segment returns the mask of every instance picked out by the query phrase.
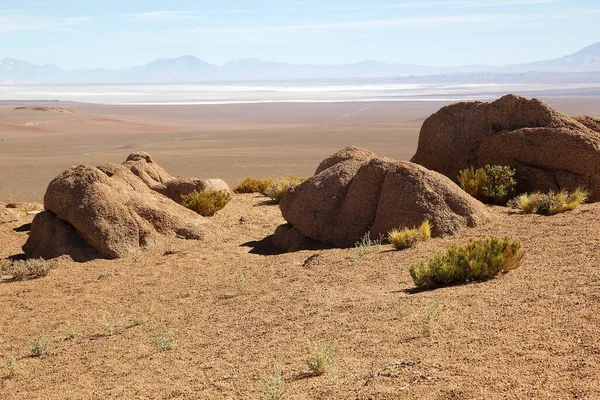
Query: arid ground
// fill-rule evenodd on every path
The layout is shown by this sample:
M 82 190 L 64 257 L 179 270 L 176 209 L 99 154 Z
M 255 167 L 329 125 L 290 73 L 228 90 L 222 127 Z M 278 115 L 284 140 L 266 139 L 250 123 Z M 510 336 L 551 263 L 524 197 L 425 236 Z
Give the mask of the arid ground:
M 232 187 L 247 176 L 262 178 L 288 175 L 311 176 L 321 159 L 348 145 L 365 147 L 379 155 L 408 160 L 415 152 L 420 127 L 424 119 L 445 104 L 437 102 L 323 103 L 303 103 L 182 106 L 106 106 L 76 103 L 49 103 L 45 105 L 65 107 L 72 110 L 74 114 L 13 109 L 23 103 L 0 103 L 0 201 L 41 201 L 48 182 L 67 167 L 80 164 L 96 165 L 111 162 L 121 162 L 133 151 L 146 151 L 169 172 L 175 175 L 224 179 Z M 600 116 L 600 99 L 545 99 L 559 111 L 572 115 L 586 114 Z
M 284 399 L 600 399 L 600 203 L 584 205 L 575 211 L 553 216 L 525 215 L 500 207 L 491 207 L 493 222 L 449 237 L 432 239 L 406 251 L 391 251 L 391 246 L 276 253 L 268 238 L 283 221 L 278 207 L 261 195 L 235 195 L 232 201 L 212 218 L 215 229 L 204 242 L 173 240 L 137 258 L 76 263 L 60 258 L 46 277 L 28 281 L 0 283 L 0 357 L 17 359 L 12 376 L 0 376 L 0 399 L 256 399 L 264 385 L 261 376 L 269 376 L 278 365 L 284 378 Z M 145 150 L 173 175 L 223 178 L 232 186 L 246 176 L 311 175 L 321 159 L 347 145 L 360 145 L 382 155 L 406 160 L 414 153 L 421 121 L 442 106 L 438 103 L 349 103 L 137 108 L 68 104 L 73 114 L 13 110 L 15 105 L 0 107 L 0 201 L 41 201 L 48 181 L 71 164 L 121 162 L 134 150 Z M 487 282 L 416 292 L 407 268 L 454 243 L 490 235 L 506 236 L 522 242 L 526 255 L 522 267 Z M 0 259 L 21 253 L 32 217 L 24 214 L 20 220 L 0 225 Z M 332 370 L 321 376 L 311 376 L 305 362 L 310 345 L 329 340 L 335 348 Z M 568 114 L 600 115 L 600 100 L 548 100 L 549 104 Z M 45 333 L 51 338 L 46 354 L 31 358 L 31 341 Z M 172 344 L 172 350 L 160 351 L 159 342 Z

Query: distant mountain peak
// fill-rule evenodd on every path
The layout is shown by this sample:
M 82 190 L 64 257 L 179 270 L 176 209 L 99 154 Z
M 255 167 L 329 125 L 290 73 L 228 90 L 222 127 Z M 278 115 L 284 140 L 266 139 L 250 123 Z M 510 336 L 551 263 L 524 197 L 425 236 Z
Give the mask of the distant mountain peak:
M 578 54 L 578 53 L 582 54 L 593 55 L 600 55 L 600 42 L 596 43 L 588 46 L 573 54 Z

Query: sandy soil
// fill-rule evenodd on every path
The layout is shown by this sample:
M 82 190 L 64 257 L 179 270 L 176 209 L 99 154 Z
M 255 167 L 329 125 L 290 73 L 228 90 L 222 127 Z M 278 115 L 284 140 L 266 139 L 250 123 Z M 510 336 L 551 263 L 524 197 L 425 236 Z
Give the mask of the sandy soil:
M 278 208 L 256 195 L 236 195 L 228 206 L 212 218 L 219 227 L 213 238 L 205 242 L 174 241 L 167 246 L 176 254 L 163 255 L 164 249 L 129 260 L 99 260 L 83 264 L 62 260 L 47 277 L 29 281 L 0 284 L 0 354 L 17 356 L 19 363 L 14 377 L 0 379 L 1 399 L 221 399 L 259 399 L 260 375 L 279 365 L 285 378 L 286 399 L 600 399 L 600 264 L 600 204 L 586 205 L 576 212 L 550 217 L 521 215 L 496 207 L 494 222 L 452 237 L 434 239 L 407 251 L 394 252 L 384 245 L 359 258 L 355 249 L 336 249 L 271 255 L 265 240 L 282 221 Z M 407 268 L 413 263 L 427 260 L 433 251 L 443 249 L 452 243 L 493 234 L 521 240 L 527 253 L 522 267 L 491 281 L 416 293 Z M 328 339 L 335 344 L 334 367 L 329 373 L 319 377 L 310 376 L 304 361 L 310 344 Z M 28 216 L 20 221 L 0 226 L 0 257 L 18 253 L 28 233 L 12 231 L 30 220 Z M 48 353 L 38 358 L 30 357 L 30 341 L 43 332 L 53 333 Z M 155 338 L 166 331 L 175 339 L 175 348 L 160 352 Z
M 409 159 L 415 152 L 420 127 L 424 119 L 445 104 L 436 102 L 341 103 L 323 104 L 262 104 L 195 106 L 108 106 L 52 102 L 51 106 L 61 106 L 76 112 L 69 114 L 13 109 L 21 103 L 0 104 L 0 201 L 41 201 L 48 182 L 68 166 L 86 163 L 96 165 L 108 162 L 122 162 L 131 151 L 146 150 L 173 175 L 192 176 L 200 178 L 221 178 L 233 186 L 247 176 L 260 177 L 273 177 L 291 174 L 309 177 L 322 159 L 343 147 L 352 144 L 365 147 L 380 155 L 400 159 Z M 587 114 L 600 116 L 600 99 L 549 99 L 551 105 L 568 114 Z

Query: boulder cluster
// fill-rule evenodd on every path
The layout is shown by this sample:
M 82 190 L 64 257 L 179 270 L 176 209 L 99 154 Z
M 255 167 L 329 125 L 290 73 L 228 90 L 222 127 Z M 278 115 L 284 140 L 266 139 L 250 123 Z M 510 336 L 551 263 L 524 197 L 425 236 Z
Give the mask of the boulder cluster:
M 484 223 L 491 217 L 483 204 L 466 194 L 455 183 L 459 170 L 488 165 L 503 165 L 515 167 L 522 192 L 572 190 L 582 186 L 588 190 L 590 201 L 600 201 L 600 119 L 589 117 L 570 117 L 560 113 L 541 101 L 508 94 L 492 103 L 478 102 L 462 102 L 444 107 L 425 121 L 420 132 L 418 149 L 411 161 L 398 161 L 381 157 L 361 148 L 348 147 L 329 157 L 320 164 L 314 176 L 287 193 L 280 205 L 283 216 L 288 223 L 277 228 L 273 240 L 274 245 L 288 252 L 309 247 L 314 241 L 337 247 L 353 246 L 367 232 L 371 239 L 377 239 L 392 229 L 417 226 L 424 220 L 430 220 L 433 236 L 457 233 L 459 229 Z
M 187 239 L 202 240 L 207 232 L 207 220 L 179 204 L 180 194 L 213 187 L 229 190 L 225 183 L 217 180 L 205 181 L 194 179 L 173 178 L 145 153 L 134 153 L 122 164 L 106 164 L 95 167 L 84 165 L 69 168 L 50 182 L 44 197 L 44 211 L 36 215 L 32 223 L 29 237 L 23 248 L 27 257 L 51 259 L 65 254 L 80 262 L 98 257 L 107 258 L 118 258 L 136 254 L 140 251 L 151 248 L 166 235 Z

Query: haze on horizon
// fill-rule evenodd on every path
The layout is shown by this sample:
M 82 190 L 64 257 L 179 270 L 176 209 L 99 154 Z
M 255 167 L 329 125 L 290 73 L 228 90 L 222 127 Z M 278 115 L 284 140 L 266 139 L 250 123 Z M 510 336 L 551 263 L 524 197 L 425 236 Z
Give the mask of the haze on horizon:
M 38 64 L 52 63 L 66 69 L 93 68 L 120 68 L 145 64 L 159 57 L 167 58 L 190 54 L 214 64 L 223 64 L 231 60 L 251 58 L 302 64 L 339 64 L 373 60 L 384 62 L 444 66 L 476 64 L 499 65 L 530 62 L 563 56 L 598 41 L 600 37 L 600 4 L 594 0 L 452 0 L 402 1 L 380 0 L 370 6 L 356 0 L 322 2 L 313 0 L 299 1 L 256 1 L 228 0 L 219 2 L 184 0 L 163 1 L 73 0 L 3 0 L 0 6 L 0 56 L 25 60 Z

